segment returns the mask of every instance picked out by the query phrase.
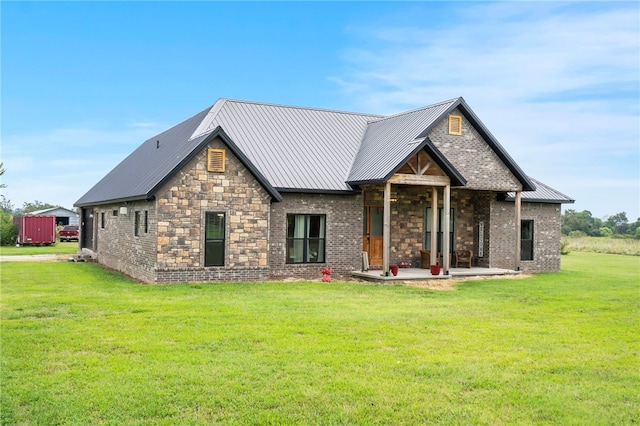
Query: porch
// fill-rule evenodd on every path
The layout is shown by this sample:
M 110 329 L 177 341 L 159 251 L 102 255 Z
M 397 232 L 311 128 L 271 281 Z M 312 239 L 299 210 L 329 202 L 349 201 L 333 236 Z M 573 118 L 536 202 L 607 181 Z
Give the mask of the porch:
M 437 279 L 446 279 L 466 277 L 487 276 L 495 276 L 516 275 L 522 273 L 519 271 L 497 268 L 472 267 L 470 268 L 449 268 L 449 275 L 444 275 L 442 272 L 438 275 L 432 275 L 429 269 L 413 268 L 399 268 L 398 273 L 395 277 L 391 274 L 385 276 L 382 269 L 371 269 L 367 271 L 353 271 L 352 274 L 353 277 L 369 281 L 382 282 L 405 281 L 419 281 Z

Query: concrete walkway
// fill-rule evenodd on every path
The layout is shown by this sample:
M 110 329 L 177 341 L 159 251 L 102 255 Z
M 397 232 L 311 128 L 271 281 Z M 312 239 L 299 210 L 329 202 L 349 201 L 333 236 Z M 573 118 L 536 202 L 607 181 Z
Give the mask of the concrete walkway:
M 65 261 L 72 257 L 72 254 L 40 254 L 38 255 L 0 255 L 0 262 L 44 262 Z

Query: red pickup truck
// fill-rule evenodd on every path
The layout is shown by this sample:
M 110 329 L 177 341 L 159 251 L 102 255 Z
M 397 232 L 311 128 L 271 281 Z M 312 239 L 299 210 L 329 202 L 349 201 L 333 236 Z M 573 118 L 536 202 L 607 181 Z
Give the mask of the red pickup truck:
M 65 225 L 59 232 L 59 236 L 60 242 L 73 240 L 78 241 L 79 239 L 79 225 Z

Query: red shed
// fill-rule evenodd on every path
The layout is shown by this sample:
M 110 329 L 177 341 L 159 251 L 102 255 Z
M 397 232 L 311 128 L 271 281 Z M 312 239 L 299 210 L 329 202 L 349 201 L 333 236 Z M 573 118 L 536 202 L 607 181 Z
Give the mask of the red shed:
M 14 222 L 18 229 L 17 244 L 27 245 L 32 244 L 43 244 L 47 245 L 56 243 L 56 216 L 34 215 L 25 215 L 23 216 L 15 217 Z

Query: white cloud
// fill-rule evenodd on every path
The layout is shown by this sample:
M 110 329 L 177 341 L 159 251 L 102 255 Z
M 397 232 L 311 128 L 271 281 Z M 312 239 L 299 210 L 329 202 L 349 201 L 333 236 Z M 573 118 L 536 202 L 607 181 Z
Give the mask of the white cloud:
M 393 25 L 350 28 L 365 47 L 354 46 L 344 52 L 343 59 L 350 69 L 334 79 L 354 104 L 354 109 L 380 113 L 393 113 L 460 96 L 464 97 L 479 117 L 527 173 L 578 199 L 597 215 L 612 214 L 623 205 L 631 216 L 638 216 L 638 144 L 640 140 L 639 94 L 640 64 L 640 8 L 637 3 L 594 3 L 501 2 L 497 3 L 451 3 L 448 22 L 412 27 Z M 624 204 L 614 199 L 602 204 L 602 198 L 582 189 L 594 182 L 601 182 L 593 188 L 625 188 Z M 423 4 L 426 14 L 431 6 Z

